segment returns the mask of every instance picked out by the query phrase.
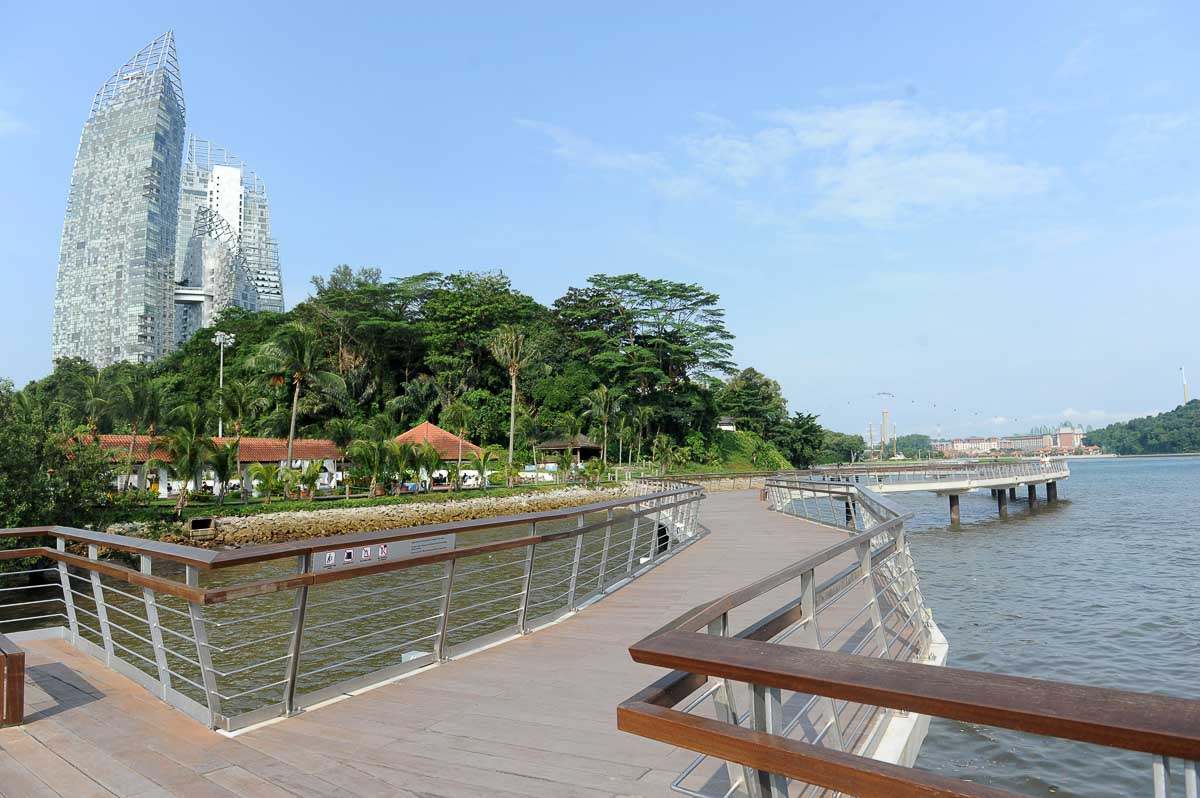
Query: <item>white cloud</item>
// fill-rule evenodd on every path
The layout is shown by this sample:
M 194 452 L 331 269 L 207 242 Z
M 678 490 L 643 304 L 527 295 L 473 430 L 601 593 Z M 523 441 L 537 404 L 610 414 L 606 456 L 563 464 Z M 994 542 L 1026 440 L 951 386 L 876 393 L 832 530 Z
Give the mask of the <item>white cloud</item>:
M 32 127 L 28 124 L 14 115 L 0 108 L 0 136 L 11 135 L 20 135 L 27 134 L 32 132 Z
M 614 150 L 603 147 L 563 127 L 542 121 L 523 119 L 517 119 L 517 123 L 523 126 L 540 132 L 551 138 L 555 144 L 553 153 L 564 160 L 591 168 L 642 173 L 661 171 L 664 165 L 660 157 L 656 154 Z
M 1144 159 L 1156 154 L 1181 134 L 1200 128 L 1200 111 L 1186 110 L 1125 115 L 1118 121 L 1109 144 L 1109 158 L 1131 161 Z
M 1052 185 L 1057 171 L 1035 164 L 1022 164 L 983 148 L 1004 137 L 1010 115 L 1002 109 L 959 111 L 926 108 L 906 99 L 804 109 L 779 109 L 761 116 L 766 123 L 748 132 L 737 132 L 728 120 L 709 114 L 696 115 L 707 130 L 681 138 L 666 154 L 607 149 L 557 124 L 521 119 L 518 123 L 547 135 L 555 142 L 554 153 L 564 160 L 597 169 L 640 174 L 659 195 L 672 199 L 718 198 L 727 201 L 742 217 L 769 220 L 838 219 L 881 228 L 908 221 L 909 217 L 967 210 L 1044 192 Z
M 813 210 L 817 215 L 849 218 L 867 225 L 885 225 L 895 223 L 908 214 L 954 211 L 1043 192 L 1050 186 L 1052 172 L 1043 168 L 1010 163 L 1000 158 L 980 155 L 964 151 L 935 151 L 901 156 L 874 155 L 816 170 L 815 177 L 819 197 Z

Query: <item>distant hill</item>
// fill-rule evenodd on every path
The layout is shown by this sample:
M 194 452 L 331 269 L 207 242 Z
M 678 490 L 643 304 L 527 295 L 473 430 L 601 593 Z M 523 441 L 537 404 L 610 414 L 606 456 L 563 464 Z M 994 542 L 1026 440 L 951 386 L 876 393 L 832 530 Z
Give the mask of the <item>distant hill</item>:
M 1109 452 L 1120 454 L 1165 454 L 1200 451 L 1200 398 L 1167 412 L 1122 423 L 1117 423 L 1088 433 L 1085 442 L 1090 445 L 1099 445 Z

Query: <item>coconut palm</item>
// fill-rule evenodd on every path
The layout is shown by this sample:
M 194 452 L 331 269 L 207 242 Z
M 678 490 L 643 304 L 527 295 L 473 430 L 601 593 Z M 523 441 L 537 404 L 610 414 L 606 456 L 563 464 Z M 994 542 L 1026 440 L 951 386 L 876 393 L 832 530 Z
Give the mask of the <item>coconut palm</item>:
M 499 461 L 499 459 L 491 448 L 486 448 L 477 453 L 473 453 L 469 459 L 467 464 L 469 468 L 476 471 L 479 475 L 483 489 L 486 491 L 489 485 L 488 470 L 494 468 Z
M 394 492 L 399 492 L 399 484 L 404 482 L 407 473 L 414 472 L 419 476 L 419 470 L 417 450 L 417 446 L 410 443 L 397 443 L 395 447 L 395 469 L 398 475 L 398 483 Z
M 181 484 L 175 510 L 178 517 L 187 506 L 189 495 L 188 482 L 194 479 L 198 482 L 200 471 L 208 462 L 214 448 L 213 442 L 196 427 L 185 424 L 176 428 L 161 440 L 160 444 L 165 450 L 167 456 L 165 460 L 157 460 L 153 462 L 165 467 L 174 479 L 179 480 Z
M 321 460 L 311 460 L 305 468 L 298 472 L 298 482 L 301 487 L 306 490 L 310 501 L 314 499 L 319 482 L 323 464 Z
M 272 495 L 283 487 L 283 476 L 284 468 L 275 464 L 256 462 L 249 465 L 249 473 L 252 483 L 257 483 L 257 487 L 264 497 L 264 503 L 270 504 Z
M 556 466 L 562 481 L 565 485 L 569 480 L 570 473 L 573 465 L 573 454 L 570 448 L 566 448 L 558 453 L 555 459 Z
M 154 433 L 164 414 L 164 402 L 165 394 L 160 384 L 149 379 L 143 378 L 130 383 L 123 392 L 126 399 L 123 409 L 131 430 L 131 438 L 127 453 L 126 478 L 122 492 L 127 490 L 132 479 L 134 450 L 140 433 L 144 428 L 150 437 L 154 438 Z
M 523 329 L 515 325 L 503 325 L 494 332 L 488 343 L 490 353 L 507 371 L 510 378 L 510 419 L 508 445 L 508 473 L 512 471 L 516 416 L 516 404 L 518 377 L 520 372 L 532 362 L 535 352 Z M 507 481 L 511 487 L 511 475 Z
M 652 459 L 660 465 L 660 475 L 665 475 L 672 460 L 673 452 L 673 445 L 671 440 L 666 434 L 660 433 L 654 438 L 652 449 Z
M 394 473 L 398 447 L 393 439 L 360 438 L 353 441 L 348 445 L 347 456 L 358 466 L 370 473 L 369 491 L 373 495 L 381 481 L 387 479 Z
M 637 440 L 637 458 L 640 463 L 642 457 L 642 450 L 643 442 L 648 433 L 655 416 L 655 409 L 647 405 L 643 405 L 636 407 L 633 411 L 633 419 L 638 431 Z
M 337 465 L 337 471 L 345 471 L 344 462 L 347 457 L 347 450 L 350 444 L 354 440 L 356 430 L 354 422 L 348 418 L 336 418 L 328 422 L 326 426 L 326 432 L 332 442 L 339 452 L 340 461 Z M 345 490 L 347 497 L 350 492 L 349 480 L 346 480 Z
M 252 367 L 256 368 L 273 384 L 292 384 L 292 395 L 287 452 L 287 465 L 291 465 L 294 444 L 298 404 L 302 387 L 307 386 L 337 397 L 344 396 L 347 390 L 344 379 L 338 374 L 323 369 L 323 358 L 319 350 L 317 335 L 312 329 L 298 323 L 292 323 L 284 326 L 272 341 L 267 342 L 251 360 Z
M 95 437 L 100 426 L 118 406 L 121 400 L 117 387 L 113 385 L 100 373 L 79 375 L 72 386 L 73 401 L 70 406 L 85 419 L 89 434 Z
M 216 489 L 216 502 L 218 506 L 223 504 L 228 482 L 233 475 L 240 474 L 239 457 L 239 442 L 235 440 L 214 445 L 208 457 L 208 465 L 213 470 Z
M 460 400 L 456 400 L 443 410 L 439 419 L 443 425 L 450 429 L 458 438 L 458 447 L 456 469 L 456 478 L 454 482 L 455 488 L 460 487 L 457 480 L 457 476 L 462 470 L 462 457 L 463 439 L 472 420 L 472 411 L 466 403 Z
M 601 425 L 603 431 L 602 450 L 602 465 L 607 468 L 607 452 L 609 423 L 613 416 L 618 413 L 625 397 L 618 392 L 612 391 L 605 385 L 601 385 L 584 396 L 582 400 L 584 408 L 583 416 Z
M 267 409 L 269 403 L 267 399 L 257 394 L 252 384 L 239 380 L 229 380 L 219 394 L 221 412 L 233 428 L 235 440 L 238 444 L 238 460 L 236 464 L 236 473 L 240 476 L 242 472 L 242 465 L 240 459 L 240 444 L 245 424 Z M 246 492 L 243 492 L 243 503 L 247 500 Z
M 418 473 L 419 480 L 421 470 L 425 473 L 427 481 L 425 485 L 426 492 L 430 492 L 432 488 L 433 474 L 441 465 L 442 457 L 436 446 L 429 442 L 425 442 L 415 447 L 413 453 L 413 464 Z

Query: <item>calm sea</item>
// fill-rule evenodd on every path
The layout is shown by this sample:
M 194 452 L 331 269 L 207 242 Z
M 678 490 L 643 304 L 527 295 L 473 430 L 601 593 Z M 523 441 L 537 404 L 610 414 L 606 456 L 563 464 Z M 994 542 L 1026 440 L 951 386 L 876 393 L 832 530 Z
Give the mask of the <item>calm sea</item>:
M 1040 504 L 1031 512 L 1021 489 L 1006 521 L 997 520 L 995 503 L 987 493 L 962 497 L 962 526 L 950 529 L 946 499 L 924 494 L 904 494 L 894 497 L 916 513 L 911 541 L 925 596 L 950 644 L 951 666 L 1118 688 L 1200 698 L 1200 458 L 1071 460 L 1072 479 L 1060 484 L 1058 505 Z M 936 719 L 917 763 L 920 767 L 1034 795 L 1079 796 L 1143 796 L 1152 792 L 1150 756 Z

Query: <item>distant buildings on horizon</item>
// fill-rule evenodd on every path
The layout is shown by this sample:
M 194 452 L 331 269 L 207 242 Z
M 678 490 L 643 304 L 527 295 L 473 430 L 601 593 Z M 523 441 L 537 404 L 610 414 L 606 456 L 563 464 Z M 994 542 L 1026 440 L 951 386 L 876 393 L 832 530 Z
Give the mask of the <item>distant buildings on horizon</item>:
M 186 110 L 173 33 L 167 32 L 140 50 L 100 87 L 83 128 L 73 171 L 61 241 L 55 297 L 52 357 L 80 356 L 101 368 L 117 361 L 148 363 L 168 353 L 231 306 L 282 312 L 283 304 L 278 242 L 271 236 L 266 185 L 244 162 L 208 140 L 191 135 L 184 160 Z
M 984 437 L 959 438 L 943 440 L 933 440 L 932 445 L 933 449 L 948 456 L 989 454 L 993 452 L 1031 454 L 1074 452 L 1079 449 L 1099 451 L 1099 447 L 1085 447 L 1084 442 L 1086 434 L 1082 429 L 1067 427 L 1063 427 L 1057 431 L 1050 433 Z

